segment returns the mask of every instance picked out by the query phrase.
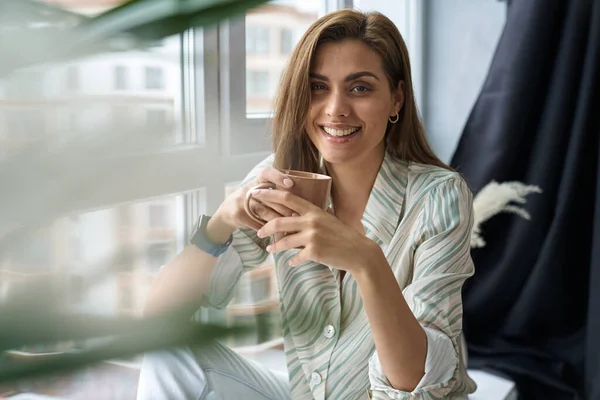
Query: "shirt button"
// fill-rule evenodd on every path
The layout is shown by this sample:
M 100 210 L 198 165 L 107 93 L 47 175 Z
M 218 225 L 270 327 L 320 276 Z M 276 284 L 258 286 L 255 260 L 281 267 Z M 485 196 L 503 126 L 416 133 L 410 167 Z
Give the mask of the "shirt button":
M 327 325 L 324 329 L 324 334 L 325 338 L 329 339 L 333 337 L 334 337 L 336 331 L 333 325 Z
M 311 378 L 312 382 L 314 385 L 318 385 L 322 382 L 322 378 L 320 374 L 316 371 L 311 374 Z

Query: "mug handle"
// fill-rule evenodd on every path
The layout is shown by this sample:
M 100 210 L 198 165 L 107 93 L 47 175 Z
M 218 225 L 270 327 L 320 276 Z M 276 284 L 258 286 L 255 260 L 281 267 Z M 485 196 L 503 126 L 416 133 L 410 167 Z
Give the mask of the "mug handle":
M 276 185 L 272 183 L 262 183 L 249 189 L 246 196 L 245 205 L 245 210 L 248 215 L 255 221 L 260 224 L 264 224 L 268 221 L 262 219 L 253 212 L 250 206 L 250 201 L 252 198 L 252 193 L 254 190 L 265 189 L 275 189 Z

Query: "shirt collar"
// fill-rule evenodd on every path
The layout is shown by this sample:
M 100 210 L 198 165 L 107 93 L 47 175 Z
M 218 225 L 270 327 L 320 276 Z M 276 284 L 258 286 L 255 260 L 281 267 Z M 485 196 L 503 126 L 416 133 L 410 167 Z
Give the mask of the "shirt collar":
M 362 220 L 363 225 L 367 236 L 376 241 L 381 246 L 387 246 L 390 242 L 399 223 L 403 213 L 402 209 L 404 201 L 408 178 L 408 162 L 394 158 L 386 152 L 385 156 L 370 194 Z

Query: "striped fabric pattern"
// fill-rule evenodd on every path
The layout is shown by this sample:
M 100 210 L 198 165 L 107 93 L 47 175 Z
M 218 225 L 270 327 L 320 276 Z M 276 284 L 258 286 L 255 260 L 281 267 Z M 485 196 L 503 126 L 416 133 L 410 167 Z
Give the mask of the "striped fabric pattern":
M 459 354 L 462 328 L 462 310 L 461 289 L 464 281 L 474 273 L 469 244 L 472 223 L 472 193 L 459 174 L 437 167 L 398 160 L 386 154 L 373 188 L 362 220 L 366 235 L 380 245 L 412 311 L 423 326 L 443 332 L 452 341 L 459 363 L 451 378 L 444 382 L 416 389 L 411 393 L 400 391 L 391 387 L 379 368 L 373 368 L 375 345 L 357 285 L 351 274 L 344 275 L 341 294 L 339 288 L 339 272 L 312 261 L 294 269 L 287 262 L 298 250 L 288 250 L 274 255 L 279 289 L 285 352 L 293 399 L 376 399 L 436 399 L 458 397 L 474 392 L 475 384 L 468 376 Z M 233 289 L 243 271 L 260 265 L 268 255 L 265 249 L 269 239 L 258 239 L 253 230 L 241 229 L 235 233 L 232 246 L 218 261 L 205 294 L 205 304 L 221 308 L 225 307 L 233 295 Z M 243 183 L 251 182 L 262 168 L 272 164 L 272 155 L 252 170 Z M 333 336 L 323 334 L 331 326 L 335 332 Z

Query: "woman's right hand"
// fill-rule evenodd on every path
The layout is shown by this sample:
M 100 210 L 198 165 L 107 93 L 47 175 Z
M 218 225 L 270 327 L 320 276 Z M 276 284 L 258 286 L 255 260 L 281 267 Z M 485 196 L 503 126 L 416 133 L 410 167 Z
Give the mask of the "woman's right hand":
M 246 196 L 250 189 L 262 183 L 272 183 L 275 185 L 288 188 L 293 186 L 293 181 L 280 171 L 272 167 L 267 167 L 260 172 L 255 180 L 247 185 L 238 189 L 226 198 L 209 222 L 208 229 L 209 236 L 219 242 L 225 242 L 232 232 L 242 227 L 248 227 L 257 231 L 263 226 L 248 215 L 245 209 Z M 262 203 L 252 199 L 250 201 L 250 207 L 255 214 L 267 222 L 273 219 L 284 216 L 292 216 L 293 211 L 280 205 Z

